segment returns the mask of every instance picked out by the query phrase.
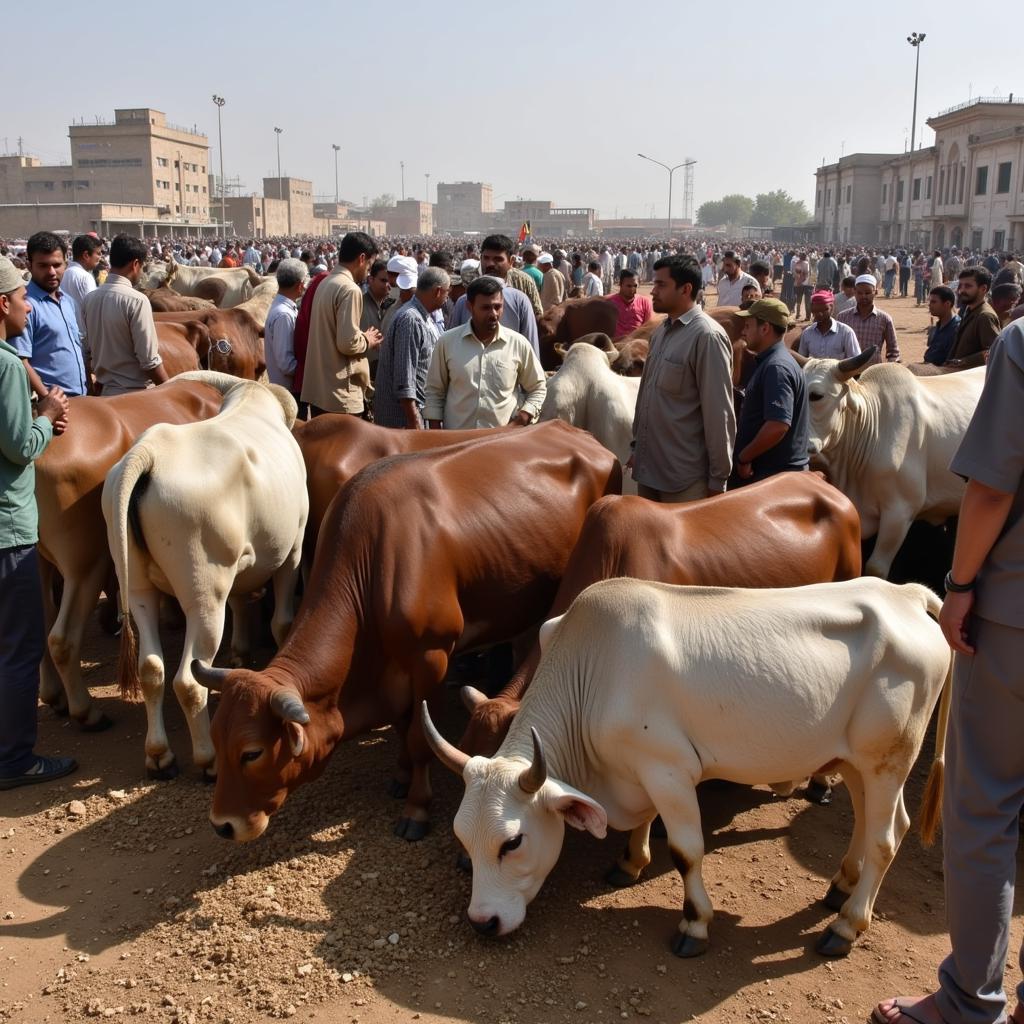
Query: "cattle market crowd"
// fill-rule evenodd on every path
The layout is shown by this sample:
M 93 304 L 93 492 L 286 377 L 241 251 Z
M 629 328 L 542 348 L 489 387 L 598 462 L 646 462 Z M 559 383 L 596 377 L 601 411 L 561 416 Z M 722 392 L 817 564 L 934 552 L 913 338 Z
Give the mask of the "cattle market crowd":
M 214 784 L 209 823 L 226 841 L 258 840 L 295 787 L 314 784 L 336 744 L 386 724 L 399 729 L 403 747 L 392 788 L 405 802 L 395 833 L 414 843 L 429 830 L 432 762 L 458 772 L 466 787 L 454 827 L 474 870 L 468 922 L 484 936 L 514 932 L 559 857 L 566 824 L 603 839 L 610 827 L 630 836 L 607 881 L 632 886 L 650 862 L 651 826 L 660 817 L 686 893 L 672 952 L 689 958 L 709 951 L 713 908 L 702 875 L 704 846 L 695 787 L 707 778 L 824 796 L 838 775 L 849 789 L 856 825 L 824 900 L 836 914 L 815 945 L 822 957 L 847 956 L 868 926 L 883 877 L 910 826 L 903 789 L 934 719 L 935 749 L 920 819 L 926 843 L 942 821 L 947 922 L 952 946 L 932 995 L 882 998 L 872 1013 L 875 1024 L 1024 1024 L 1024 978 L 1011 1011 L 1003 989 L 1024 783 L 1020 709 L 1024 700 L 1024 263 L 1008 252 L 807 243 L 797 246 L 712 236 L 621 240 L 449 236 L 158 240 L 42 232 L 0 248 L 0 791 L 51 782 L 77 771 L 75 759 L 36 749 L 39 701 L 99 734 L 111 726 L 81 678 L 82 639 L 96 607 L 120 638 L 120 694 L 146 701 L 145 773 L 168 783 L 180 770 L 164 724 L 160 597 L 175 598 L 186 621 L 183 655 L 170 677 L 189 729 L 193 766 Z M 525 656 L 483 689 L 463 687 L 469 722 L 457 744 L 434 727 L 455 663 L 512 642 Z M 927 308 L 932 321 L 922 362 L 906 362 L 886 301 L 900 296 Z M 956 542 L 926 554 L 939 579 L 892 583 L 905 543 L 922 522 Z M 255 668 L 248 605 L 265 587 L 273 592 L 274 659 Z

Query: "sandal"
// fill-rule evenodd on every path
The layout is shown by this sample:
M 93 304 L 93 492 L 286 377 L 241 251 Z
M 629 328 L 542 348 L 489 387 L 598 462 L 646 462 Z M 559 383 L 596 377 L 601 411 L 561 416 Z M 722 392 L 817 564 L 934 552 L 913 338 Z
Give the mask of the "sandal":
M 913 1000 L 914 1008 L 919 1003 L 929 998 L 929 996 L 917 997 L 894 997 L 890 1000 L 885 1000 L 877 1005 L 872 1011 L 871 1020 L 874 1024 L 932 1024 L 923 1017 L 916 1014 L 909 1009 L 900 1004 L 909 999 Z M 890 1016 L 881 1011 L 883 1004 L 891 1004 L 890 1010 L 896 1010 L 896 1016 Z

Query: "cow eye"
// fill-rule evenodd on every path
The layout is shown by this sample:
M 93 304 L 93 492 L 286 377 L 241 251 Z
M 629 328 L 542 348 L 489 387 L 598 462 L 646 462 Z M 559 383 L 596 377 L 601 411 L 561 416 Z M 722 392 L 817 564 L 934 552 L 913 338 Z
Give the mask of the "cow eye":
M 263 751 L 261 748 L 256 750 L 250 750 L 242 752 L 240 760 L 242 764 L 250 763 L 255 761 L 262 755 Z
M 519 848 L 522 842 L 523 836 L 524 835 L 520 834 L 513 839 L 505 841 L 500 847 L 498 856 L 500 860 L 507 854 Z
M 822 400 L 824 396 L 822 394 L 814 393 L 809 394 L 809 401 L 813 402 Z

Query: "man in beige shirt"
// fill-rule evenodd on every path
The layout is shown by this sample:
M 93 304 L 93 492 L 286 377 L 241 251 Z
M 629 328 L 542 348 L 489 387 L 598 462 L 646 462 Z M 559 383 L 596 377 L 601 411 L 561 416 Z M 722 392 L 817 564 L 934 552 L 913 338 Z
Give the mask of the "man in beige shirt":
M 544 313 L 548 311 L 552 306 L 560 304 L 565 298 L 565 277 L 553 267 L 554 258 L 550 253 L 542 252 L 537 260 L 537 266 L 543 275 L 543 283 L 541 291 L 541 301 Z
M 537 419 L 546 394 L 545 374 L 533 349 L 525 337 L 503 326 L 500 321 L 503 307 L 502 282 L 489 276 L 473 279 L 466 293 L 470 314 L 470 322 L 443 333 L 434 349 L 426 379 L 424 417 L 432 429 L 472 429 L 502 426 L 508 424 L 527 425 Z M 525 392 L 525 400 L 518 408 L 517 388 Z
M 732 389 L 732 348 L 727 333 L 694 302 L 701 288 L 701 270 L 695 258 L 679 255 L 656 261 L 652 297 L 654 311 L 667 314 L 667 319 L 654 333 L 640 383 L 633 427 L 633 454 L 627 464 L 637 482 L 639 495 L 659 502 L 685 502 L 724 492 L 731 470 L 736 428 Z
M 86 369 L 94 375 L 98 394 L 110 396 L 142 390 L 165 381 L 169 378 L 162 364 L 153 312 L 148 298 L 135 289 L 149 253 L 142 239 L 120 234 L 112 240 L 110 254 L 111 269 L 104 283 L 86 296 L 82 304 L 81 319 L 85 334 L 83 349 L 86 359 Z
M 319 284 L 313 299 L 301 399 L 310 405 L 312 415 L 334 412 L 362 415 L 365 407 L 365 389 L 371 384 L 367 352 L 380 346 L 382 335 L 377 328 L 370 326 L 365 331 L 360 328 L 363 309 L 362 285 L 379 250 L 375 241 L 364 232 L 348 232 L 340 242 L 338 266 Z

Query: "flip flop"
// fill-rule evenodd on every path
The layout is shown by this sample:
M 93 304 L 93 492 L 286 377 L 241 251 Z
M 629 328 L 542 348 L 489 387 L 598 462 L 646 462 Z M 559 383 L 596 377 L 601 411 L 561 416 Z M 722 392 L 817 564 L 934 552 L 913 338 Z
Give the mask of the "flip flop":
M 929 1024 L 925 1019 L 916 1015 L 900 1005 L 900 997 L 894 997 L 892 1001 L 894 1009 L 898 1012 L 898 1016 L 892 1017 L 880 1013 L 880 1003 L 872 1010 L 871 1019 L 874 1024 L 905 1024 L 905 1020 L 917 1024 Z

